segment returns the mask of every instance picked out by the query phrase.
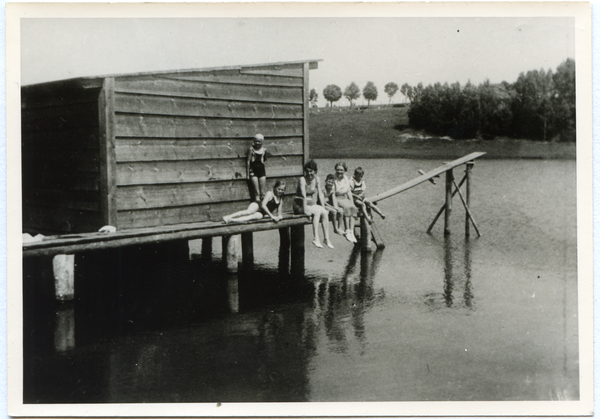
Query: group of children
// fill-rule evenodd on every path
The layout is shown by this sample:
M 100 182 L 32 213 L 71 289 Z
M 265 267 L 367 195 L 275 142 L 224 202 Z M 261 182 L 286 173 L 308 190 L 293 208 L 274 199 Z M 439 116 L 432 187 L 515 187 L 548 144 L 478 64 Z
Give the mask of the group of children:
M 357 167 L 351 180 L 346 176 L 347 166 L 344 162 L 336 163 L 335 174 L 328 174 L 323 186 L 317 175 L 318 168 L 315 160 L 311 160 L 304 165 L 304 175 L 299 179 L 293 203 L 294 213 L 311 216 L 313 231 L 313 244 L 320 249 L 324 244 L 330 248 L 334 248 L 329 235 L 329 219 L 333 225 L 334 233 L 342 235 L 350 242 L 357 243 L 354 233 L 354 220 L 359 208 L 367 221 L 372 223 L 371 210 L 385 218 L 384 214 L 373 204 L 365 199 L 364 169 Z M 267 216 L 276 222 L 282 219 L 283 197 L 286 185 L 281 181 L 277 181 L 271 190 L 267 191 L 265 163 L 268 153 L 263 145 L 264 139 L 263 134 L 257 134 L 247 153 L 247 176 L 250 182 L 253 201 L 246 210 L 222 217 L 225 223 L 257 220 Z M 320 223 L 323 230 L 324 240 L 321 244 L 318 229 Z

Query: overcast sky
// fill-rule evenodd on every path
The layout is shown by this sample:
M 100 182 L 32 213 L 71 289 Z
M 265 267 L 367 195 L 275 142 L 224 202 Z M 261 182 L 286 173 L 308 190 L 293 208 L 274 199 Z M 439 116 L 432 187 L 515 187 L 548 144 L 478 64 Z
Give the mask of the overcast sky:
M 327 84 L 336 84 L 343 89 L 353 81 L 362 89 L 368 81 L 373 81 L 379 90 L 378 102 L 387 103 L 388 99 L 383 90 L 387 82 L 416 84 L 421 82 L 425 85 L 437 82 L 482 83 L 486 78 L 492 82 L 515 81 L 520 72 L 541 68 L 554 70 L 566 58 L 575 58 L 574 19 L 566 17 L 522 18 L 440 18 L 288 18 L 92 19 L 23 19 L 21 28 L 22 84 L 29 84 L 75 77 L 138 72 L 314 59 L 322 59 L 318 69 L 310 72 L 310 87 L 317 89 L 322 103 L 322 91 Z M 393 101 L 403 101 L 402 95 L 398 92 Z M 348 102 L 343 98 L 338 104 L 344 105 Z

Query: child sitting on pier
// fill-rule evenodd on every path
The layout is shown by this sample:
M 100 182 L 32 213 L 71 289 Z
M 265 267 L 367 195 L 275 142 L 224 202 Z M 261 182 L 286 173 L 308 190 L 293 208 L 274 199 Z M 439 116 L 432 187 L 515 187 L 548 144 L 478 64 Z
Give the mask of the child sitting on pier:
M 223 221 L 226 225 L 230 222 L 241 222 L 261 219 L 266 216 L 269 216 L 275 223 L 282 219 L 282 207 L 283 197 L 285 190 L 285 183 L 281 181 L 277 181 L 274 185 L 272 191 L 268 191 L 265 195 L 261 203 L 255 202 L 250 203 L 247 209 L 223 217 Z M 274 215 L 276 211 L 278 215 Z
M 355 205 L 362 210 L 362 212 L 369 223 L 371 223 L 372 219 L 367 211 L 367 207 L 371 209 L 381 216 L 385 220 L 385 215 L 373 204 L 365 200 L 365 195 L 366 185 L 363 178 L 364 172 L 361 166 L 355 169 L 353 177 L 350 181 L 350 184 L 354 202 Z
M 340 223 L 342 223 L 343 209 L 338 206 L 336 197 L 335 192 L 335 176 L 332 174 L 328 174 L 325 181 L 325 187 L 323 191 L 325 202 L 323 206 L 328 210 L 331 218 L 334 229 L 334 233 L 341 235 L 344 235 L 344 231 L 340 227 Z
M 254 136 L 253 142 L 247 153 L 247 178 L 250 180 L 253 197 L 255 201 L 260 203 L 264 196 L 267 188 L 266 185 L 266 176 L 265 165 L 267 154 L 267 150 L 263 147 L 264 137 L 261 133 Z

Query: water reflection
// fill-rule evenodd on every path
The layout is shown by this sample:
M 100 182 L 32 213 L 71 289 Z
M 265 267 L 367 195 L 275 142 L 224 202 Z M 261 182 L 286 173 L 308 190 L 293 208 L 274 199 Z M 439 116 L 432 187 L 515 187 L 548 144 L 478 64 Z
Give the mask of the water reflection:
M 469 237 L 454 239 L 448 235 L 444 235 L 444 291 L 443 296 L 446 307 L 462 307 L 470 310 L 474 309 L 472 286 L 471 263 L 471 242 Z M 455 252 L 460 250 L 464 251 L 462 260 L 456 257 Z
M 354 336 L 359 348 L 359 352 L 364 354 L 367 343 L 365 323 L 365 315 L 377 299 L 381 299 L 385 296 L 382 290 L 378 295 L 374 291 L 373 281 L 380 261 L 383 254 L 383 249 L 372 253 L 362 252 L 357 245 L 350 255 L 343 274 L 340 278 L 320 278 L 313 281 L 314 289 L 313 305 L 308 309 L 305 327 L 306 331 L 305 335 L 314 334 L 316 340 L 322 327 L 327 340 L 327 347 L 330 351 L 338 353 L 347 353 L 351 345 L 349 341 L 349 335 Z M 360 263 L 359 276 L 355 275 L 359 259 Z
M 475 308 L 472 279 L 472 247 L 473 243 L 469 237 L 454 237 L 450 235 L 445 235 L 443 245 L 443 286 L 442 293 L 431 293 L 426 295 L 425 304 L 432 309 L 437 309 L 442 306 L 447 308 L 458 309 L 464 309 L 468 312 L 476 309 Z

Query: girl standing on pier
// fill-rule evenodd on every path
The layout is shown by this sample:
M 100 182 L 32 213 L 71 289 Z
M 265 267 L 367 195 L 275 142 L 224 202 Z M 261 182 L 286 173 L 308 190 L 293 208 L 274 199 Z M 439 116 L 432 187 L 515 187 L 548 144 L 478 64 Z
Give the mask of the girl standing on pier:
M 299 179 L 296 194 L 294 198 L 293 207 L 295 214 L 306 214 L 312 218 L 313 235 L 314 239 L 312 243 L 319 248 L 323 248 L 319 236 L 318 227 L 320 222 L 322 226 L 324 237 L 324 244 L 333 249 L 334 247 L 331 242 L 329 236 L 329 225 L 328 216 L 329 212 L 322 206 L 318 203 L 325 203 L 319 178 L 317 176 L 317 165 L 314 160 L 310 160 L 304 166 L 304 176 Z
M 267 150 L 263 147 L 264 137 L 261 133 L 254 136 L 253 142 L 247 153 L 247 177 L 251 183 L 255 202 L 260 202 L 264 197 L 266 189 L 266 174 L 265 165 L 267 154 L 266 156 Z
M 246 210 L 240 211 L 223 217 L 223 221 L 226 225 L 230 222 L 241 222 L 261 219 L 266 216 L 270 217 L 275 223 L 282 219 L 282 207 L 283 197 L 285 190 L 285 183 L 281 181 L 277 181 L 274 185 L 272 191 L 268 191 L 265 195 L 261 203 L 253 202 L 250 204 Z
M 348 241 L 356 243 L 357 241 L 354 235 L 354 218 L 357 214 L 357 209 L 354 204 L 352 197 L 350 182 L 345 174 L 347 171 L 347 166 L 344 162 L 340 162 L 335 165 L 335 177 L 336 175 L 335 184 L 336 198 L 338 206 L 342 208 L 344 212 L 344 225 L 345 231 L 344 235 Z

